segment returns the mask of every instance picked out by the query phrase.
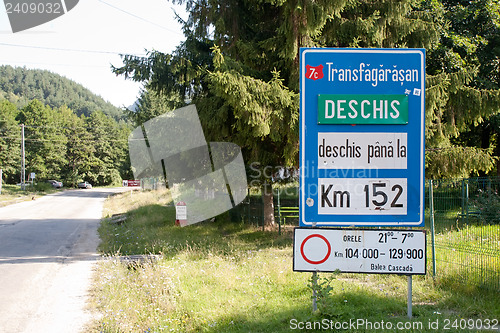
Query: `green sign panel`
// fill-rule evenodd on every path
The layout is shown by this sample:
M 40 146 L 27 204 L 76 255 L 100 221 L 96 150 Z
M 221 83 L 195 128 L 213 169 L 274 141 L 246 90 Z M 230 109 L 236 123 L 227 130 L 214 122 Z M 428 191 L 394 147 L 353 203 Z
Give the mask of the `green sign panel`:
M 323 94 L 318 96 L 318 124 L 408 124 L 408 95 L 370 94 L 357 95 L 344 94 Z

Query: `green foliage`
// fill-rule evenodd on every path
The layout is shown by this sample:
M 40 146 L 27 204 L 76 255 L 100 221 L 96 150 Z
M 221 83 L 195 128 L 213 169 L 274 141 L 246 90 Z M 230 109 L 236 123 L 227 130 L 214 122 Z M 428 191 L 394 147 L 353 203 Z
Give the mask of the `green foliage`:
M 484 191 L 480 191 L 476 198 L 473 199 L 473 204 L 479 213 L 479 218 L 483 223 L 490 224 L 500 224 L 500 196 L 496 190 L 489 190 Z
M 158 92 L 152 89 L 143 89 L 137 102 L 137 108 L 134 110 L 127 110 L 128 117 L 137 127 L 149 120 L 174 109 L 176 105 L 180 105 L 182 104 L 175 93 L 172 97 L 166 96 L 161 92 Z
M 500 149 L 494 137 L 500 132 L 499 122 L 491 122 L 492 126 L 482 134 L 481 143 L 469 144 L 459 135 L 498 115 L 500 108 L 500 80 L 498 64 L 500 56 L 500 5 L 495 0 L 480 0 L 470 1 L 452 0 L 314 1 L 306 0 L 233 2 L 222 0 L 205 1 L 179 0 L 179 4 L 185 4 L 190 15 L 185 24 L 186 41 L 171 55 L 153 51 L 144 58 L 124 56 L 124 67 L 113 69 L 116 73 L 148 84 L 147 89 L 161 92 L 176 102 L 191 101 L 197 105 L 207 137 L 214 141 L 226 140 L 239 144 L 248 163 L 255 162 L 271 166 L 290 166 L 297 163 L 298 149 L 298 49 L 303 46 L 334 47 L 422 47 L 427 49 L 426 134 L 428 177 L 454 177 L 492 170 Z
M 415 47 L 431 49 L 438 43 L 438 31 L 433 18 L 429 12 L 420 7 L 420 1 L 401 1 L 385 0 L 383 1 L 352 1 L 341 11 L 333 15 L 326 25 L 322 35 L 323 45 L 334 47 L 382 47 L 386 48 Z
M 231 141 L 241 146 L 245 162 L 267 168 L 298 166 L 299 137 L 298 132 L 299 94 L 299 48 L 315 46 L 372 47 L 434 46 L 438 36 L 432 17 L 418 7 L 421 2 L 414 0 L 384 1 L 315 1 L 307 0 L 234 2 L 223 0 L 204 1 L 190 0 L 178 0 L 182 4 L 186 4 L 189 17 L 185 23 L 186 40 L 172 55 L 151 51 L 146 58 L 123 56 L 124 66 L 113 69 L 115 73 L 137 81 L 145 82 L 147 87 L 179 101 L 190 101 L 197 106 L 206 137 L 210 141 Z M 266 200 L 265 211 L 272 212 L 272 200 Z M 273 224 L 272 214 L 265 214 L 266 224 Z M 262 179 L 263 186 L 268 186 L 272 179 Z
M 38 179 L 61 179 L 68 186 L 75 186 L 78 181 L 87 180 L 96 185 L 121 184 L 121 178 L 131 177 L 127 140 L 130 129 L 124 121 L 125 114 L 120 110 L 75 82 L 48 71 L 0 66 L 0 166 L 4 171 L 4 178 L 9 182 L 19 181 L 20 167 L 20 124 L 25 124 L 26 172 L 35 172 Z
M 0 100 L 0 167 L 3 171 L 3 178 L 8 182 L 13 182 L 18 179 L 19 174 L 16 173 L 17 169 L 20 164 L 20 128 L 15 118 L 18 113 L 18 111 L 15 105 L 5 100 Z
M 476 0 L 472 1 L 450 0 L 424 1 L 426 7 L 442 14 L 436 20 L 440 26 L 440 42 L 437 48 L 429 51 L 427 55 L 426 125 L 427 131 L 426 147 L 430 148 L 427 157 L 429 167 L 426 176 L 431 177 L 453 177 L 457 175 L 467 175 L 473 172 L 489 172 L 500 155 L 500 148 L 495 137 L 500 133 L 500 129 L 494 120 L 500 113 L 500 73 L 498 65 L 500 58 L 500 4 L 493 0 Z M 442 157 L 435 154 L 436 149 L 446 152 Z M 466 146 L 461 151 L 457 146 Z M 448 174 L 447 169 L 453 171 Z
M 426 176 L 436 178 L 463 178 L 468 177 L 472 172 L 477 174 L 481 171 L 490 171 L 494 166 L 494 159 L 491 155 L 491 150 L 472 147 L 456 146 L 447 146 L 446 148 L 436 149 L 426 149 Z
M 88 117 L 76 115 L 72 110 L 65 106 L 53 109 L 37 100 L 32 101 L 20 110 L 16 109 L 15 105 L 4 100 L 0 102 L 1 115 L 0 122 L 0 168 L 3 168 L 5 177 L 8 182 L 18 182 L 20 173 L 20 145 L 21 139 L 20 124 L 24 124 L 25 132 L 25 151 L 26 173 L 35 172 L 37 179 L 61 179 L 66 186 L 76 186 L 77 182 L 86 180 L 95 185 L 120 185 L 122 179 L 132 177 L 128 153 L 128 136 L 131 129 L 125 124 L 120 124 L 100 111 L 96 111 Z
M 296 143 L 298 139 L 298 116 L 299 96 L 284 85 L 277 72 L 273 72 L 273 78 L 268 82 L 263 81 L 241 73 L 227 65 L 220 51 L 217 47 L 214 51 L 214 58 L 215 70 L 208 73 L 207 78 L 211 93 L 219 98 L 223 103 L 218 112 L 231 112 L 232 123 L 224 125 L 209 119 L 204 122 L 210 133 L 215 131 L 217 127 L 230 125 L 232 134 L 230 139 L 248 151 L 247 160 L 251 159 L 259 161 L 262 165 L 293 165 L 294 158 L 298 152 Z
M 35 191 L 40 192 L 51 192 L 53 189 L 52 185 L 46 182 L 40 181 L 42 182 L 35 182 L 34 186 L 33 187 Z
M 0 68 L 0 99 L 4 98 L 15 104 L 21 108 L 29 104 L 31 100 L 35 99 L 52 108 L 58 108 L 65 105 L 71 109 L 78 115 L 83 115 L 88 116 L 95 111 L 100 110 L 117 121 L 125 118 L 123 113 L 120 109 L 105 101 L 101 98 L 79 84 L 57 74 L 44 70 L 38 70 L 2 65 Z
M 127 220 L 120 225 L 104 220 L 99 231 L 103 242 L 99 247 L 108 257 L 97 264 L 91 305 L 100 313 L 89 332 L 204 332 L 245 333 L 250 332 L 269 333 L 297 331 L 304 332 L 332 331 L 353 332 L 376 332 L 364 325 L 352 327 L 349 323 L 359 319 L 372 323 L 390 322 L 392 328 L 378 330 L 385 332 L 398 332 L 396 325 L 412 324 L 411 332 L 436 332 L 436 328 L 429 327 L 429 323 L 439 321 L 441 329 L 445 320 L 475 319 L 497 318 L 500 314 L 500 300 L 497 293 L 483 290 L 454 272 L 448 279 L 441 278 L 446 274 L 439 265 L 437 278 L 413 276 L 413 320 L 407 319 L 407 276 L 385 274 L 336 274 L 322 273 L 317 285 L 318 313 L 312 313 L 310 273 L 292 271 L 292 234 L 278 236 L 276 232 L 263 232 L 244 224 L 228 221 L 200 224 L 181 228 L 174 225 L 175 211 L 173 206 L 165 207 L 166 200 L 158 204 L 158 195 L 165 192 L 150 191 L 131 194 L 125 193 L 114 196 L 105 203 L 106 215 L 127 212 Z M 135 255 L 159 254 L 153 259 L 134 263 L 124 262 L 122 255 L 130 256 Z M 462 251 L 438 249 L 440 254 L 450 254 L 449 261 L 456 262 L 465 255 Z M 436 236 L 456 240 L 457 247 L 466 241 L 458 237 L 462 233 L 453 230 Z M 323 328 L 320 323 L 347 323 L 347 327 Z M 483 228 L 478 228 L 476 237 L 469 244 L 477 246 L 477 240 L 484 237 Z M 469 276 L 478 269 L 462 268 Z M 316 327 L 306 328 L 307 323 Z M 499 241 L 497 236 L 491 242 Z
M 307 286 L 311 291 L 312 297 L 312 301 L 316 302 L 317 310 L 324 314 L 324 313 L 328 312 L 328 306 L 327 301 L 330 295 L 334 290 L 332 283 L 336 278 L 338 274 L 334 273 L 323 278 L 322 279 L 318 273 L 313 273 L 310 278 Z
M 364 1 L 254 1 L 238 3 L 223 1 L 182 1 L 187 7 L 190 16 L 185 23 L 186 40 L 172 55 L 150 52 L 146 58 L 124 56 L 124 67 L 114 68 L 114 72 L 137 81 L 147 82 L 149 89 L 160 91 L 168 96 L 179 96 L 179 100 L 189 100 L 196 104 L 208 139 L 214 141 L 231 141 L 241 145 L 246 162 L 256 161 L 267 166 L 287 166 L 298 165 L 298 49 L 303 46 L 356 46 L 375 47 L 410 46 L 427 46 L 437 42 L 437 34 L 430 17 L 417 7 L 419 2 L 413 0 L 368 2 Z
M 66 107 L 60 108 L 62 119 L 62 133 L 67 137 L 66 150 L 66 166 L 62 171 L 62 178 L 68 186 L 76 187 L 77 183 L 82 180 L 82 175 L 86 174 L 90 169 L 92 157 L 96 151 L 95 145 L 91 144 L 92 138 L 88 130 L 87 124 L 87 120 L 84 116 L 79 117 Z
M 94 112 L 86 120 L 86 127 L 89 135 L 89 139 L 95 150 L 90 156 L 88 168 L 82 175 L 84 178 L 94 184 L 111 185 L 117 185 L 121 183 L 121 178 L 130 178 L 130 169 L 128 151 L 128 136 L 131 130 L 125 125 L 116 123 L 114 120 L 108 117 L 103 112 Z
M 44 179 L 60 178 L 63 165 L 66 163 L 65 148 L 67 141 L 66 136 L 62 133 L 60 113 L 43 104 L 39 101 L 33 100 L 28 105 L 21 109 L 17 118 L 20 123 L 25 125 L 25 150 L 26 172 L 36 172 L 37 177 Z

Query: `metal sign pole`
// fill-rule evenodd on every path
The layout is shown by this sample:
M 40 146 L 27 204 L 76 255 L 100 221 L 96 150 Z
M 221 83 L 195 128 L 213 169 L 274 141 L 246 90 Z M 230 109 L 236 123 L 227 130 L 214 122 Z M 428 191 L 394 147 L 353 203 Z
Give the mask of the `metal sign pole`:
M 412 317 L 412 275 L 408 275 L 408 303 L 407 307 L 408 313 L 408 318 L 411 319 Z
M 430 224 L 431 232 L 431 240 L 432 256 L 433 274 L 433 278 L 435 278 L 436 274 L 436 266 L 435 245 L 435 236 L 434 221 L 435 223 L 434 216 L 434 208 L 433 187 L 433 179 L 429 180 L 429 189 L 430 195 L 429 193 L 430 219 L 431 226 Z
M 317 272 L 316 271 L 312 273 L 312 285 L 313 295 L 312 300 L 313 312 L 314 314 L 317 310 L 317 286 L 318 286 L 317 282 L 318 278 L 317 276 Z
M 407 291 L 408 289 L 407 304 L 407 314 L 409 319 L 413 318 L 412 317 L 412 275 L 408 275 L 408 284 Z M 408 230 L 412 230 L 411 226 Z

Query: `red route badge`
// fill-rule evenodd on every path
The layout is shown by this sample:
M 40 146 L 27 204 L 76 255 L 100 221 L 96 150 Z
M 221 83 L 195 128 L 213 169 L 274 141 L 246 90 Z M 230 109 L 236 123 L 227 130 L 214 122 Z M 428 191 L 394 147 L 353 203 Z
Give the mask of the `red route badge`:
M 323 65 L 314 66 L 306 65 L 306 78 L 314 80 L 322 79 L 324 77 L 323 72 Z

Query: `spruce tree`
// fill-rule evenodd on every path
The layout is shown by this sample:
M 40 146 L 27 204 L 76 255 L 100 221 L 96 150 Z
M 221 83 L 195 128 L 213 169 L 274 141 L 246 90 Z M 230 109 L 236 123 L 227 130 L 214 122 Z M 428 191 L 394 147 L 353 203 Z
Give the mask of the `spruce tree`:
M 67 139 L 63 132 L 63 127 L 62 120 L 59 114 L 48 106 L 43 105 L 39 100 L 33 100 L 21 110 L 17 117 L 18 122 L 25 125 L 25 154 L 26 172 L 35 172 L 37 179 L 60 179 L 62 170 L 66 162 L 66 147 Z
M 89 117 L 85 118 L 85 127 L 88 132 L 90 141 L 94 147 L 93 152 L 90 156 L 89 165 L 85 172 L 80 175 L 83 179 L 95 184 L 108 185 L 114 184 L 115 185 L 121 184 L 122 175 L 128 178 L 129 172 L 126 168 L 129 163 L 125 161 L 128 159 L 127 150 L 127 140 L 130 130 L 127 125 L 120 125 L 100 111 L 92 113 Z
M 441 0 L 438 8 L 435 1 L 429 1 L 435 11 L 443 11 L 439 47 L 428 53 L 427 68 L 426 115 L 427 177 L 468 177 L 471 173 L 487 172 L 494 167 L 494 163 L 500 154 L 500 147 L 493 138 L 500 133 L 497 120 L 500 109 L 500 47 L 500 4 L 493 0 Z
M 81 177 L 89 171 L 91 167 L 92 157 L 95 151 L 95 147 L 90 133 L 86 125 L 85 116 L 78 117 L 72 110 L 64 106 L 59 109 L 61 115 L 64 133 L 67 139 L 66 146 L 66 166 L 62 172 L 62 176 L 65 182 L 69 186 L 76 187 Z
M 437 33 L 429 14 L 416 6 L 421 2 L 411 0 L 389 1 L 333 1 L 325 0 L 251 1 L 217 0 L 208 1 L 181 0 L 177 3 L 185 4 L 190 15 L 184 26 L 188 39 L 171 55 L 152 53 L 145 59 L 130 56 L 124 57 L 124 66 L 113 70 L 136 80 L 149 82 L 150 87 L 169 93 L 178 93 L 183 100 L 189 99 L 197 105 L 207 138 L 212 141 L 222 140 L 236 143 L 242 148 L 247 164 L 260 165 L 259 175 L 270 176 L 281 167 L 297 166 L 298 154 L 298 128 L 299 48 L 316 46 L 383 47 L 429 46 L 437 41 Z M 265 222 L 268 226 L 274 224 L 271 184 L 273 177 L 263 177 L 259 180 L 264 190 Z

